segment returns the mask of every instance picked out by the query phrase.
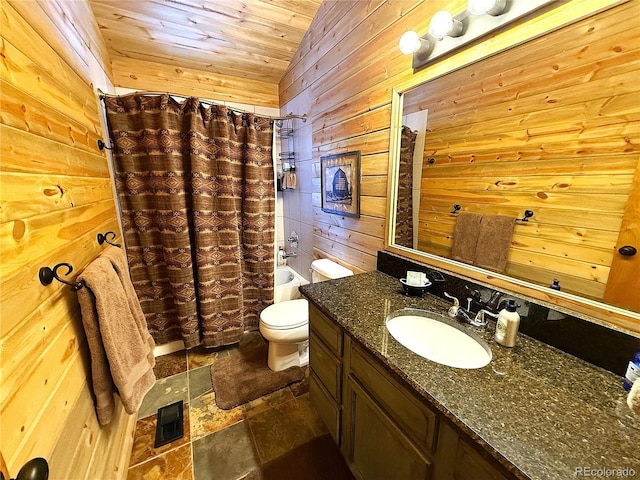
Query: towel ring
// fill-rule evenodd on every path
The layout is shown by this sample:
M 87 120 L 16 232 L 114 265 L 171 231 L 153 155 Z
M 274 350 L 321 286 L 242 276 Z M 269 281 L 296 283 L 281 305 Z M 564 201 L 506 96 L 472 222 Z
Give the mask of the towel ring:
M 97 237 L 97 241 L 99 245 L 103 245 L 101 244 L 106 243 L 109 245 L 121 248 L 121 244 L 114 243 L 113 244 L 111 240 L 114 240 L 115 240 L 116 236 L 116 234 L 112 231 L 107 231 L 107 232 L 103 234 L 98 232 Z M 107 238 L 111 235 L 111 239 Z
M 39 271 L 39 278 L 42 285 L 47 286 L 51 284 L 54 279 L 64 284 L 71 286 L 75 291 L 80 290 L 84 286 L 83 282 L 69 282 L 63 279 L 59 276 L 57 272 L 58 268 L 63 266 L 67 267 L 68 271 L 65 275 L 69 275 L 73 270 L 72 264 L 65 263 L 61 263 L 54 266 L 53 269 L 49 267 L 41 267 Z

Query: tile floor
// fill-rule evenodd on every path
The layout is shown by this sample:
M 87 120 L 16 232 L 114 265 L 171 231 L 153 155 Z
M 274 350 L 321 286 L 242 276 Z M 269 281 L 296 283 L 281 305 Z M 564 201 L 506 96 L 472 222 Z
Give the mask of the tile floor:
M 210 374 L 211 365 L 224 356 L 238 354 L 237 347 L 215 350 L 199 348 L 166 355 L 156 359 L 156 384 L 145 398 L 138 417 L 128 475 L 128 479 L 158 480 L 162 479 L 183 480 L 234 480 L 262 478 L 266 465 L 299 447 L 326 435 L 327 430 L 310 403 L 308 391 L 308 374 L 302 381 L 231 410 L 221 410 L 216 405 Z M 185 434 L 182 438 L 157 449 L 153 448 L 157 409 L 183 399 Z M 248 335 L 260 335 L 256 332 Z

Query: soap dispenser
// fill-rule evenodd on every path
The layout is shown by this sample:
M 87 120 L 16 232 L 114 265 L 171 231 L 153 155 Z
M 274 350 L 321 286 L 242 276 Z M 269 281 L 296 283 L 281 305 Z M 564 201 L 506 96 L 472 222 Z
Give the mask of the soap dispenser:
M 520 317 L 516 310 L 517 310 L 516 300 L 511 299 L 507 301 L 506 305 L 499 313 L 496 326 L 495 337 L 496 342 L 506 347 L 515 347 L 516 339 L 520 321 Z

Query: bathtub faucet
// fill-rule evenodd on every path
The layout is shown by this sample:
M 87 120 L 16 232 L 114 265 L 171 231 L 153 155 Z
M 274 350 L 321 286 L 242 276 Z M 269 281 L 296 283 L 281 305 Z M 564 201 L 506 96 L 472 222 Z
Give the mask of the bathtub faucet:
M 278 251 L 278 264 L 282 265 L 286 259 L 291 257 L 295 257 L 298 255 L 295 251 L 290 253 L 286 253 L 283 247 L 281 246 Z

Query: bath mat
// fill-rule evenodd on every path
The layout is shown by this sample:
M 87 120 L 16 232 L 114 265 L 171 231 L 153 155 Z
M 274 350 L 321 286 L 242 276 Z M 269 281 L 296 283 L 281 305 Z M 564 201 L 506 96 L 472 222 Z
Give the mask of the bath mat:
M 215 392 L 215 401 L 219 408 L 226 410 L 233 408 L 285 387 L 304 378 L 304 369 L 296 366 L 277 372 L 271 371 L 267 364 L 267 356 L 268 346 L 263 340 L 257 347 L 253 341 L 251 346 L 244 348 L 241 344 L 239 353 L 218 360 L 211 367 L 211 375 L 213 388 Z

